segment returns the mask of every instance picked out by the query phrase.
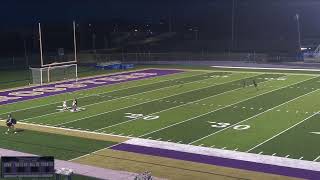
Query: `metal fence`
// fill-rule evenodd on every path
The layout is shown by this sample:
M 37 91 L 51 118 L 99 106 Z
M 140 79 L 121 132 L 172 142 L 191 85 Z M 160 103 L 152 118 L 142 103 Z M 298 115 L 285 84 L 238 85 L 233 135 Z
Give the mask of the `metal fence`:
M 151 64 L 165 61 L 168 62 L 173 62 L 178 61 L 188 63 L 188 62 L 207 61 L 232 61 L 255 62 L 261 62 L 265 63 L 272 62 L 285 62 L 296 61 L 296 57 L 292 56 L 282 55 L 271 55 L 267 54 L 250 52 L 246 53 L 214 53 L 200 52 L 201 53 L 184 52 L 157 53 L 144 52 L 146 53 L 115 53 L 109 54 L 87 53 L 79 53 L 78 57 L 79 63 L 91 63 L 110 62 L 114 61 L 129 62 L 137 64 Z

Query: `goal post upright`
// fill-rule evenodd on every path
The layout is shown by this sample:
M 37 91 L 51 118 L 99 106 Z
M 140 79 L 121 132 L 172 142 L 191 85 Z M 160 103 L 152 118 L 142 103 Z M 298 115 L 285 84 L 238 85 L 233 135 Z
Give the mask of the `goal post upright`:
M 74 20 L 72 23 L 73 29 L 72 34 L 73 32 L 73 53 L 71 52 L 66 56 L 68 57 L 73 54 L 75 56 L 72 58 L 68 59 L 63 62 L 58 62 L 46 63 L 45 59 L 44 58 L 43 43 L 42 39 L 43 41 L 41 22 L 38 22 L 38 29 L 40 57 L 40 64 L 41 65 L 36 68 L 29 67 L 32 73 L 32 77 L 34 78 L 33 83 L 42 85 L 53 81 L 57 81 L 57 75 L 62 75 L 63 77 L 63 73 L 56 74 L 59 72 L 59 69 L 65 68 L 69 70 L 66 72 L 71 72 L 73 77 L 67 77 L 68 75 L 64 78 L 62 79 L 58 79 L 58 81 L 60 80 L 64 80 L 67 78 L 74 79 L 76 82 L 78 79 L 78 69 L 77 50 L 76 27 L 76 23 Z
M 40 55 L 41 66 L 42 68 L 44 64 L 43 61 L 43 54 L 42 39 L 41 24 L 39 21 L 38 25 L 39 41 Z
M 77 48 L 76 33 L 76 24 L 74 20 L 73 22 L 73 36 L 74 50 L 74 60 L 77 65 Z M 78 78 L 78 68 L 76 64 L 76 81 Z

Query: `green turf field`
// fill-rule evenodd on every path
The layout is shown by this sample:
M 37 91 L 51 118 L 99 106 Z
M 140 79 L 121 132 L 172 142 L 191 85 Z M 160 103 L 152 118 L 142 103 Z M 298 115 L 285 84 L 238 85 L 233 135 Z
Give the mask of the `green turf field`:
M 231 150 L 314 161 L 320 161 L 320 116 L 318 112 L 320 108 L 320 76 L 313 74 L 301 74 L 274 72 L 224 71 L 215 69 L 211 71 L 188 71 L 176 74 L 129 82 L 87 90 L 6 105 L 0 107 L 0 118 L 5 119 L 9 111 L 20 122 L 80 130 L 85 133 L 88 131 L 92 132 L 143 138 Z M 13 136 L 15 140 L 9 144 L 5 143 L 6 138 L 2 139 L 1 147 L 39 154 L 45 154 L 40 148 L 36 148 L 37 143 L 47 146 L 48 153 L 52 153 L 62 159 L 70 159 L 112 145 L 112 143 L 61 136 L 30 131 L 25 130 Z M 86 109 L 77 113 L 57 111 L 57 106 L 61 106 L 63 100 L 67 98 L 70 105 L 72 97 L 77 97 L 79 106 Z M 50 147 L 63 147 L 61 151 L 51 150 Z M 253 80 L 259 85 L 256 89 L 253 85 Z M 74 149 L 76 153 L 68 153 L 69 149 Z M 27 142 L 24 146 L 20 145 L 20 141 Z M 55 142 L 55 138 L 62 139 Z M 5 129 L 0 129 L 3 134 Z

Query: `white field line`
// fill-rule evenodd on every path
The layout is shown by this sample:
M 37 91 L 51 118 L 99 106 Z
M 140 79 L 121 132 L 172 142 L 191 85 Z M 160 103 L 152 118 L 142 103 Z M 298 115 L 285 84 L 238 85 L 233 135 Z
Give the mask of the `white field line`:
M 163 97 L 140 103 L 132 105 L 125 107 L 124 107 L 109 111 L 97 114 L 74 120 L 65 122 L 60 124 L 56 124 L 52 126 L 58 126 L 70 123 L 75 122 L 89 118 L 112 112 L 124 109 L 131 107 L 132 107 L 144 104 L 151 102 L 156 101 L 167 98 L 175 96 L 182 94 L 188 93 L 194 91 L 200 90 L 205 88 L 214 87 L 214 86 L 226 84 L 232 82 L 240 80 L 238 78 L 237 80 L 233 80 L 225 82 L 219 84 L 215 84 L 208 86 L 203 87 L 186 91 Z M 180 86 L 179 83 L 178 85 L 170 86 L 170 87 L 179 86 Z M 164 87 L 166 88 L 162 88 L 160 89 L 170 88 L 168 87 Z M 194 83 L 198 82 L 197 80 L 196 82 L 192 82 Z M 150 92 L 152 91 L 147 91 Z M 141 93 L 142 94 L 145 92 Z M 84 105 L 83 107 L 85 107 Z
M 168 111 L 173 109 L 178 108 L 182 106 L 186 106 L 190 104 L 204 100 L 215 97 L 221 95 L 232 92 L 243 88 L 241 87 L 239 88 L 227 91 L 211 96 L 205 98 L 197 99 L 199 100 L 189 102 L 185 104 L 183 104 L 176 106 L 166 109 L 159 111 L 149 114 L 149 115 L 153 115 L 163 112 Z M 101 130 L 110 128 L 116 126 L 130 122 L 135 121 L 140 119 L 142 118 L 138 118 L 133 120 L 131 118 L 130 120 L 119 123 L 109 126 L 105 127 L 95 130 L 95 131 L 99 131 Z M 267 82 L 266 80 L 265 82 Z
M 116 72 L 114 73 L 109 73 L 111 74 L 105 73 L 107 74 L 101 74 L 90 76 L 83 77 L 79 78 L 77 78 L 77 81 L 82 80 L 86 80 L 94 78 L 98 78 L 106 76 L 110 76 L 122 74 L 125 72 Z M 35 87 L 39 87 L 42 85 L 36 84 L 29 84 L 31 85 L 27 85 L 19 87 L 11 88 L 0 90 L 0 92 L 4 92 L 9 91 L 19 90 L 23 88 L 30 88 Z M 44 84 L 47 85 L 62 83 L 76 81 L 75 79 L 71 79 L 69 80 L 65 80 L 57 81 Z M 142 68 L 140 69 L 136 69 L 127 71 L 124 73 L 130 72 L 134 72 L 147 70 L 156 69 L 161 69 L 159 68 Z M 172 69 L 174 70 L 178 70 L 185 71 L 184 69 Z M 164 67 L 163 69 L 165 69 Z M 214 72 L 213 70 L 212 72 Z
M 38 124 L 30 123 L 19 122 L 19 124 L 35 126 L 40 127 L 55 129 L 61 130 L 65 130 L 77 132 L 92 134 L 99 135 L 108 136 L 119 137 L 124 138 L 131 139 L 132 137 L 123 136 L 111 134 L 95 132 L 84 130 L 73 129 L 67 128 L 57 127 L 46 125 L 42 125 Z M 4 122 L 7 120 L 4 120 L 0 119 L 0 121 Z
M 248 69 L 259 70 L 260 69 L 265 70 L 281 70 L 296 71 L 304 71 L 319 72 L 320 70 L 318 69 L 307 69 L 299 68 L 301 69 L 287 68 L 269 68 L 257 67 L 253 67 L 237 66 L 212 66 L 210 67 L 219 68 L 223 68 L 238 69 Z
M 80 99 L 105 94 L 129 89 L 143 86 L 148 85 L 156 84 L 157 83 L 161 83 L 169 81 L 173 81 L 185 78 L 188 78 L 200 75 L 205 75 L 206 73 L 202 74 L 198 74 L 190 76 L 183 77 L 170 79 L 171 80 L 162 80 L 155 82 L 148 83 L 140 85 L 118 89 L 106 92 L 99 93 L 95 94 L 88 95 L 86 96 L 82 96 L 77 99 Z M 13 111 L 10 111 L 10 113 L 15 112 L 31 109 L 37 108 L 54 104 L 61 103 L 61 101 L 56 101 L 52 103 L 43 104 L 38 106 L 34 106 L 17 110 Z M 121 84 L 131 82 L 136 81 L 138 80 L 133 80 L 131 81 L 121 82 L 113 85 Z M 77 92 L 81 93 L 81 91 L 86 91 L 94 88 L 89 88 L 91 89 L 87 89 L 76 91 Z M 8 112 L 4 113 L 1 113 L 0 115 L 7 114 Z M 58 94 L 54 96 L 64 95 L 62 94 Z M 107 87 L 105 86 L 100 86 L 100 88 Z M 152 79 L 152 78 L 148 78 L 144 80 L 150 79 L 148 80 Z M 160 77 L 167 77 L 165 76 L 157 76 Z M 153 77 L 153 78 L 157 78 L 158 77 Z M 73 100 L 71 99 L 66 99 L 69 100 Z M 8 104 L 9 105 L 12 103 Z M 207 74 L 209 74 L 208 72 Z M 98 87 L 94 87 L 96 88 Z M 46 97 L 48 97 L 47 95 Z M 45 98 L 44 96 L 43 98 Z
M 88 107 L 99 104 L 105 103 L 111 101 L 115 101 L 121 99 L 127 98 L 132 96 L 139 95 L 152 92 L 165 89 L 170 88 L 181 85 L 182 84 L 177 84 L 179 85 L 174 85 L 160 88 L 148 91 L 145 91 L 143 92 L 130 95 L 121 97 L 120 98 L 110 99 L 105 101 L 101 101 L 96 103 L 89 104 L 81 107 Z M 23 119 L 22 121 L 28 120 L 36 118 L 43 117 L 55 114 L 63 113 L 63 111 L 57 111 L 59 112 L 55 112 L 42 115 L 33 117 L 31 118 Z M 184 83 L 184 85 L 186 84 L 190 84 L 199 82 L 208 80 L 209 79 L 211 79 L 209 78 L 207 79 L 203 79 L 198 81 L 188 82 L 189 83 Z M 218 84 L 213 84 L 212 86 L 216 85 L 220 85 Z M 221 84 L 223 84 L 222 82 Z M 209 85 L 208 87 L 210 87 Z M 199 89 L 201 89 L 200 87 Z
M 280 74 L 297 75 L 314 76 L 320 76 L 317 74 L 301 73 L 297 73 L 279 72 L 263 72 L 245 71 L 246 69 L 242 67 L 238 67 L 238 69 L 244 69 L 242 70 L 233 71 L 231 70 L 211 70 L 201 69 L 173 69 L 176 70 L 193 71 L 208 72 L 212 72 L 216 71 L 221 72 L 241 73 L 246 73 L 251 74 L 249 73 L 264 74 Z M 237 69 L 231 66 L 219 66 L 221 67 L 216 66 L 212 66 L 210 67 L 221 68 L 225 67 L 225 69 L 233 69 L 231 68 Z M 253 67 L 249 67 L 254 70 L 258 68 Z M 289 67 L 290 70 L 295 71 L 295 69 L 290 69 Z M 161 69 L 160 67 L 159 69 Z M 306 71 L 308 71 L 307 69 Z
M 263 114 L 272 110 L 283 105 L 291 102 L 308 95 L 317 91 L 319 90 L 315 90 L 313 91 L 312 91 L 306 94 L 302 95 L 290 100 L 273 107 L 268 109 L 268 110 L 262 112 L 248 118 L 232 125 L 215 132 L 201 138 L 190 143 L 188 144 L 192 144 L 194 143 L 202 140 L 209 137 L 210 136 L 212 136 L 228 129 L 233 128 L 233 127 L 249 120 L 261 115 L 262 114 Z
M 177 106 L 176 106 L 163 110 L 149 114 L 149 115 L 153 115 L 163 112 L 167 111 L 184 106 L 197 102 L 212 98 L 218 96 L 235 91 L 240 90 L 238 89 L 243 89 L 243 87 L 239 87 L 241 88 L 238 88 L 221 93 L 211 96 L 205 98 L 199 99 L 195 101 L 188 102 L 188 103 Z M 98 129 L 94 130 L 96 131 L 99 131 L 113 127 L 130 122 L 135 121 L 140 119 L 142 118 L 139 118 L 135 119 L 130 119 L 130 120 L 119 123 L 109 126 Z M 272 80 L 269 80 L 261 82 L 261 84 L 264 83 L 269 82 Z
M 10 103 L 6 104 L 0 105 L 0 107 L 3 106 L 19 103 L 29 101 L 40 99 L 43 99 L 49 97 L 53 97 L 62 94 L 54 94 L 56 95 L 52 95 L 40 97 L 33 99 L 28 99 L 20 101 Z M 88 88 L 84 90 L 89 90 L 105 86 L 111 86 L 124 83 L 135 81 L 144 80 L 144 79 L 137 79 L 139 80 L 134 80 L 122 82 L 120 82 L 113 84 L 104 85 L 96 87 Z M 118 73 L 114 73 L 102 75 L 92 76 L 82 78 L 85 79 L 91 79 L 95 77 L 96 77 L 113 76 L 118 74 L 122 74 L 124 72 L 120 72 Z M 42 87 L 38 85 L 34 86 L 28 86 L 18 87 L 17 89 L 13 89 L 13 90 L 17 90 L 25 88 L 36 87 Z M 155 68 L 142 68 L 144 69 L 140 69 L 129 71 L 126 72 L 136 72 L 144 70 L 153 69 L 157 69 Z M 46 84 L 48 85 L 52 84 L 56 84 L 66 82 L 71 82 L 75 80 L 69 80 L 71 81 L 66 80 L 68 81 L 59 81 L 51 83 Z M 163 75 L 161 76 L 157 76 L 148 78 L 144 78 L 147 79 L 162 77 L 166 76 L 167 75 Z M 77 90 L 73 92 L 79 92 L 83 90 L 81 90 Z M 5 90 L 2 92 L 9 91 L 13 91 L 9 89 L 10 90 Z M 172 74 L 167 74 L 170 75 L 174 75 Z M 220 72 L 219 70 L 218 72 Z
M 320 154 L 318 157 L 313 160 L 314 161 L 318 161 L 316 160 L 320 159 Z
M 316 77 L 314 77 L 302 81 L 282 87 L 276 89 L 260 94 L 244 99 L 231 104 L 221 108 L 219 108 L 215 110 L 193 117 L 183 121 L 173 124 L 170 125 L 156 130 L 142 135 L 137 137 L 142 137 L 159 131 L 181 124 L 192 120 L 206 115 L 220 110 L 225 108 L 230 107 L 242 102 L 255 98 L 259 96 L 273 92 L 278 90 L 283 89 L 287 87 L 292 86 L 296 84 L 302 83 L 302 82 L 310 80 L 314 78 Z
M 286 129 L 275 135 L 270 138 L 269 138 L 253 147 L 246 151 L 247 152 L 249 152 L 262 145 L 275 138 L 291 129 L 297 126 L 302 123 L 318 114 L 318 112 L 308 117 L 301 121 Z
M 107 149 L 109 149 L 115 146 L 122 144 L 124 142 L 121 142 L 117 143 L 113 145 L 107 147 L 94 151 L 87 154 L 82 155 L 78 157 L 68 160 L 69 161 L 73 161 L 84 157 L 88 156 L 92 154 L 94 154 L 98 152 L 103 151 Z

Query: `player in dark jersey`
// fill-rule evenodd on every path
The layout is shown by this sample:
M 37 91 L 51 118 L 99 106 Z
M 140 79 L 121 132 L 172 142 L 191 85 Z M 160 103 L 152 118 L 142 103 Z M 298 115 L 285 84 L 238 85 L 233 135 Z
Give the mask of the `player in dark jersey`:
M 75 97 L 72 103 L 72 108 L 73 112 L 76 112 L 77 110 L 77 104 L 78 106 L 77 101 L 77 100 Z
M 258 90 L 258 85 L 255 80 L 253 80 L 253 84 L 256 89 Z
M 244 79 L 242 83 L 243 83 L 243 88 L 247 87 L 246 86 L 246 81 Z
M 17 123 L 15 119 L 11 117 L 13 116 L 10 114 L 9 113 L 8 118 L 6 122 L 6 126 L 7 124 L 8 129 L 6 133 L 7 135 L 10 131 L 11 129 L 16 135 L 17 132 L 15 130 L 15 124 Z

